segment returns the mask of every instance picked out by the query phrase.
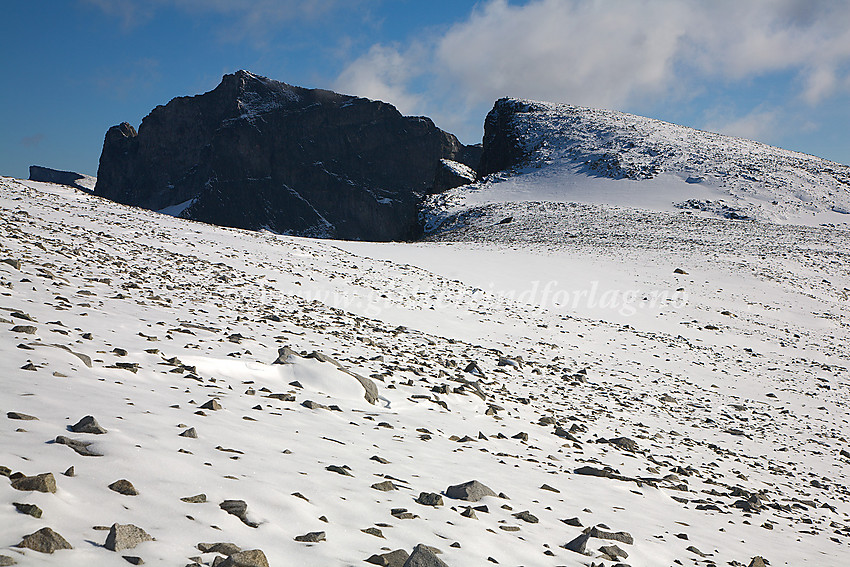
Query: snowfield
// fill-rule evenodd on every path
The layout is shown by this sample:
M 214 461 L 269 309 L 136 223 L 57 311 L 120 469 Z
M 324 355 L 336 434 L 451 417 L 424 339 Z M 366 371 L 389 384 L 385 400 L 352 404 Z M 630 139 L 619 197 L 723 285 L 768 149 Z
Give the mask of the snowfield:
M 848 326 L 850 322 L 848 232 L 839 227 L 733 220 L 668 207 L 642 210 L 605 202 L 486 200 L 454 209 L 427 243 L 383 244 L 304 239 L 215 227 L 116 204 L 67 187 L 0 177 L 0 381 L 0 555 L 0 565 L 120 566 L 125 565 L 394 565 L 413 565 L 604 566 L 743 565 L 846 566 L 850 534 Z M 477 480 L 494 493 L 468 501 L 450 487 Z M 95 434 L 78 423 L 91 415 L 106 433 Z

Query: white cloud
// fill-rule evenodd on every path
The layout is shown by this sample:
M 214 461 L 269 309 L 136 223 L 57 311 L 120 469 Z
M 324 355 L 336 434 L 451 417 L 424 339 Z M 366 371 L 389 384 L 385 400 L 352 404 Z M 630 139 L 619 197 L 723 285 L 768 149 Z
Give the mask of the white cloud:
M 215 15 L 227 17 L 228 22 L 222 29 L 221 38 L 236 42 L 248 39 L 261 42 L 263 37 L 283 24 L 308 20 L 317 21 L 335 9 L 342 8 L 350 9 L 365 0 L 160 0 L 81 0 L 119 19 L 126 29 L 147 23 L 159 11 L 170 8 L 194 15 Z
M 703 129 L 709 131 L 751 140 L 760 140 L 768 142 L 784 133 L 782 130 L 781 109 L 758 107 L 752 111 L 742 116 L 731 116 L 717 110 L 711 111 L 711 115 Z
M 416 106 L 408 112 L 428 113 L 435 118 L 457 116 L 458 108 L 484 108 L 503 95 L 610 108 L 623 108 L 687 97 L 708 85 L 745 83 L 774 74 L 789 74 L 797 79 L 789 84 L 789 97 L 814 105 L 848 88 L 850 81 L 850 3 L 812 0 L 714 0 L 710 3 L 697 0 L 534 0 L 520 4 L 499 0 L 490 0 L 477 6 L 466 19 L 432 38 L 415 38 L 416 47 L 377 45 L 351 63 L 339 77 L 338 85 L 358 94 Z M 481 116 L 475 116 L 479 133 Z M 741 121 L 739 131 L 747 131 Z

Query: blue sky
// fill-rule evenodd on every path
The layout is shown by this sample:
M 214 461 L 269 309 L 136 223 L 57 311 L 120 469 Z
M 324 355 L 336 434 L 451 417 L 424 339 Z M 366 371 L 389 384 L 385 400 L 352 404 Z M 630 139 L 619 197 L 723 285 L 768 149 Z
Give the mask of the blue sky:
M 35 0 L 31 2 L 4 2 L 4 32 L 0 36 L 0 174 L 26 178 L 31 163 L 95 175 L 104 134 L 109 126 L 126 120 L 136 126 L 152 108 L 177 96 L 198 94 L 215 88 L 223 74 L 242 69 L 300 86 L 325 88 L 385 100 L 407 114 L 424 114 L 468 144 L 480 141 L 484 116 L 498 96 L 512 96 L 622 110 L 694 127 L 753 139 L 850 164 L 850 2 L 823 0 L 595 0 L 472 1 L 371 0 Z

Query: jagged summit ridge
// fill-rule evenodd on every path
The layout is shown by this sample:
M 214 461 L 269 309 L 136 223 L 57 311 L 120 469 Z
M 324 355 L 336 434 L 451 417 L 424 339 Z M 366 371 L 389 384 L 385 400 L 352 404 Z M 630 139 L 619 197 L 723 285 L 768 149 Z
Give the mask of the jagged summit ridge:
M 95 193 L 116 201 L 218 225 L 304 236 L 372 240 L 406 240 L 420 236 L 419 207 L 426 194 L 466 182 L 444 176 L 442 159 L 464 162 L 471 167 L 477 166 L 477 150 L 462 145 L 454 136 L 437 128 L 429 118 L 403 116 L 391 104 L 325 90 L 297 87 L 242 70 L 225 76 L 216 88 L 202 95 L 179 97 L 153 110 L 142 122 L 137 131 L 127 122 L 109 129 L 105 137 Z

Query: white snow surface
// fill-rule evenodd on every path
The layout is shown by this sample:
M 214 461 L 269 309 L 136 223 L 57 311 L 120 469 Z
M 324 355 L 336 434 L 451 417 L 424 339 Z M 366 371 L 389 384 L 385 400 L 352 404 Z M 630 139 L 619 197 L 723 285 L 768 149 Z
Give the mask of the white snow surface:
M 446 565 L 579 566 L 617 563 L 602 556 L 600 547 L 615 544 L 629 555 L 619 561 L 633 566 L 746 565 L 757 555 L 776 565 L 844 567 L 850 542 L 848 376 L 850 266 L 846 230 L 729 220 L 594 204 L 543 203 L 483 204 L 461 227 L 419 244 L 381 244 L 312 240 L 216 227 L 124 206 L 66 187 L 0 177 L 0 270 L 0 466 L 25 475 L 54 474 L 57 493 L 21 492 L 0 476 L 0 553 L 21 565 L 126 566 L 122 555 L 139 556 L 149 565 L 212 564 L 218 554 L 199 552 L 198 542 L 232 542 L 245 549 L 262 549 L 271 565 L 364 565 L 370 555 L 424 544 L 438 548 Z M 447 487 L 476 479 L 503 495 L 473 503 L 447 498 L 439 508 L 417 504 L 420 492 L 445 493 Z M 156 539 L 117 553 L 102 547 L 112 523 L 138 525 Z M 47 525 L 74 546 L 49 555 L 13 546 Z M 561 547 L 590 527 L 631 534 L 633 543 L 590 537 L 585 556 Z M 369 405 L 357 380 L 332 364 L 304 356 L 317 350 L 378 385 L 379 400 Z M 109 432 L 102 435 L 69 432 L 68 427 L 90 414 Z M 99 457 L 82 456 L 53 440 L 60 435 L 91 443 Z M 250 526 L 218 507 L 227 499 L 245 500 Z M 131 481 L 140 494 L 123 496 L 106 487 L 120 478 Z M 44 511 L 40 520 L 16 511 L 13 502 L 36 504 Z M 323 530 L 327 541 L 301 544 L 294 537 Z M 577 474 L 580 467 L 608 468 L 610 478 Z M 638 444 L 636 453 L 608 441 L 623 436 Z M 284 364 L 273 364 L 284 345 L 296 351 Z M 399 488 L 385 493 L 370 487 L 389 479 Z M 189 504 L 179 499 L 202 493 L 207 503 Z M 459 515 L 470 505 L 479 507 L 476 520 Z M 401 520 L 390 512 L 404 507 L 415 517 Z M 39 418 L 25 421 L 6 417 L 8 411 Z M 350 477 L 326 469 L 332 465 L 349 467 Z M 533 523 L 513 515 L 527 511 L 540 521 Z M 213 398 L 223 409 L 198 409 Z M 178 435 L 194 426 L 197 439 Z M 749 498 L 756 510 L 736 508 Z M 330 409 L 308 409 L 308 399 Z M 474 361 L 482 374 L 464 371 Z M 73 352 L 91 357 L 90 368 Z M 582 528 L 561 522 L 576 517 Z
M 634 207 L 658 211 L 690 210 L 716 216 L 808 225 L 850 223 L 850 166 L 752 141 L 703 131 L 621 112 L 515 99 L 500 102 L 500 112 L 512 110 L 511 129 L 528 158 L 517 168 L 487 176 L 479 181 L 430 198 L 429 230 L 437 230 L 447 218 L 482 204 L 528 202 L 571 202 Z

